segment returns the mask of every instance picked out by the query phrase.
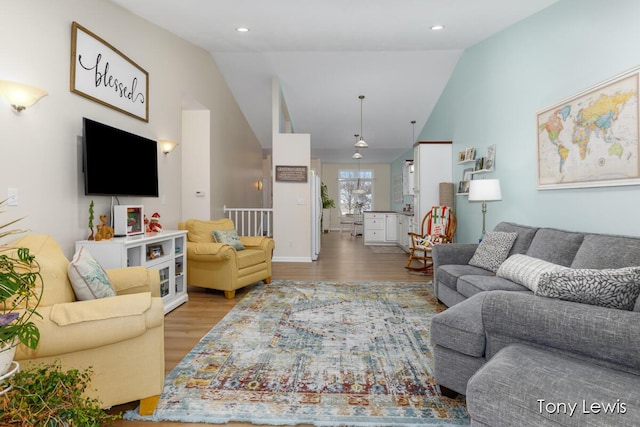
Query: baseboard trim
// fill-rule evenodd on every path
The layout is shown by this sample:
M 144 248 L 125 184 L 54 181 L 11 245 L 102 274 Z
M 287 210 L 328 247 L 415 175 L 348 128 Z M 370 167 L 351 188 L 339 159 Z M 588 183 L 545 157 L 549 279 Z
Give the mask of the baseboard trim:
M 271 262 L 302 262 L 309 263 L 313 260 L 309 257 L 273 257 Z

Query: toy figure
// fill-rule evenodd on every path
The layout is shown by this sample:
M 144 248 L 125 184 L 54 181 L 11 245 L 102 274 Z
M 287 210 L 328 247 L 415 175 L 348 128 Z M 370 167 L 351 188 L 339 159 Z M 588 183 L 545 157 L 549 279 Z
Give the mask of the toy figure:
M 98 216 L 102 224 L 96 226 L 98 231 L 95 237 L 95 241 L 107 240 L 112 239 L 114 235 L 114 232 L 112 227 L 106 225 L 106 215 L 102 215 Z
M 145 213 L 144 217 L 144 221 L 145 233 L 147 233 L 151 232 L 151 230 L 149 226 L 150 222 L 148 218 Z
M 162 225 L 159 223 L 160 215 L 158 212 L 154 212 L 151 218 L 148 226 L 150 231 L 153 232 L 162 232 L 163 230 Z

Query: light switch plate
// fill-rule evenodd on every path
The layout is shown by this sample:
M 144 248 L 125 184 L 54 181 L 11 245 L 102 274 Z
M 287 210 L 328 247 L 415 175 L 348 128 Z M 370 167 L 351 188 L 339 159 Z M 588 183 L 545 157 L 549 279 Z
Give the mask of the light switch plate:
M 7 193 L 7 205 L 10 206 L 17 206 L 18 204 L 18 189 L 16 188 L 8 188 Z

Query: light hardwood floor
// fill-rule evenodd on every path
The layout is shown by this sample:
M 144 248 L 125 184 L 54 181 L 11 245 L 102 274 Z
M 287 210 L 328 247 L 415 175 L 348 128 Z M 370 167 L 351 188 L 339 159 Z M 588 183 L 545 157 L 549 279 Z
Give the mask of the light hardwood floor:
M 322 235 L 320 259 L 312 263 L 273 263 L 273 280 L 293 279 L 300 280 L 421 282 L 430 281 L 431 277 L 411 273 L 404 268 L 408 255 L 404 253 L 381 254 L 372 252 L 371 248 L 363 245 L 362 236 L 354 237 L 347 232 L 331 232 Z M 218 321 L 224 317 L 251 288 L 251 286 L 237 291 L 235 299 L 231 300 L 226 299 L 221 291 L 210 291 L 189 286 L 189 301 L 168 314 L 165 319 L 165 369 L 168 374 L 178 363 Z M 158 423 L 127 421 L 119 420 L 114 426 L 137 427 L 174 426 L 184 425 L 189 426 L 204 426 L 209 424 L 179 423 L 168 422 Z M 137 402 L 112 408 L 111 412 L 119 412 L 137 407 Z M 228 423 L 235 427 L 255 426 L 247 423 Z

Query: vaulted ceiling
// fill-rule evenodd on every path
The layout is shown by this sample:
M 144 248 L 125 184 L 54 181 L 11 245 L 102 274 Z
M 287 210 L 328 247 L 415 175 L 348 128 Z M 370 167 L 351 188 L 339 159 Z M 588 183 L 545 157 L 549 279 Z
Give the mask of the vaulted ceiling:
M 271 149 L 271 81 L 274 76 L 279 78 L 295 132 L 311 134 L 312 155 L 327 163 L 349 163 L 354 152 L 355 135 L 361 132 L 361 107 L 359 95 L 366 96 L 362 102 L 362 134 L 370 147 L 362 150 L 364 163 L 387 163 L 394 160 L 413 145 L 435 105 L 464 50 L 552 4 L 558 0 L 210 0 L 111 0 L 133 13 L 211 52 L 213 57 L 263 148 Z M 431 30 L 433 25 L 445 25 L 443 30 Z M 241 27 L 248 28 L 248 32 L 236 31 Z

